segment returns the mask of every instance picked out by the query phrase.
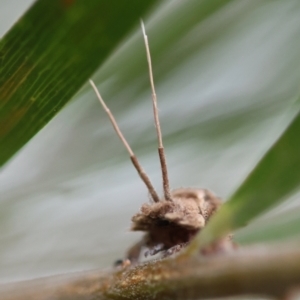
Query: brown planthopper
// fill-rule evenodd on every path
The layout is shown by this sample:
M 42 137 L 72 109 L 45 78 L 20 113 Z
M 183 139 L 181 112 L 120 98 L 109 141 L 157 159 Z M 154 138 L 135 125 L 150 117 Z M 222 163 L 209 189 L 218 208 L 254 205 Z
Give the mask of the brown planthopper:
M 90 82 L 99 100 L 109 117 L 113 127 L 129 153 L 130 158 L 140 177 L 146 185 L 151 197 L 150 203 L 143 204 L 139 212 L 132 217 L 132 223 L 131 230 L 136 231 L 142 231 L 146 232 L 142 240 L 137 243 L 130 248 L 127 254 L 126 260 L 123 261 L 123 265 L 138 262 L 142 249 L 147 248 L 145 255 L 153 255 L 161 251 L 165 257 L 178 251 L 189 243 L 196 233 L 204 227 L 211 217 L 221 204 L 221 200 L 211 192 L 205 189 L 195 188 L 181 188 L 170 191 L 166 161 L 162 139 L 161 127 L 159 121 L 156 96 L 153 77 L 151 59 L 148 41 L 143 22 L 141 22 L 142 30 L 145 43 L 148 64 L 150 81 L 152 92 L 152 97 L 154 116 L 158 139 L 158 152 L 161 166 L 164 196 L 160 198 L 157 194 L 149 178 L 144 171 L 138 161 L 134 153 L 124 137 L 117 124 L 114 117 L 106 105 L 92 80 Z

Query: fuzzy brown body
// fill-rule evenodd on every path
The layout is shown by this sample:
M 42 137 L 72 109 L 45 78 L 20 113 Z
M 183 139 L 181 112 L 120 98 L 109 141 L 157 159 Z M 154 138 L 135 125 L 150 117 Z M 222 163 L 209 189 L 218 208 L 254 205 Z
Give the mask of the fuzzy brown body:
M 179 249 L 189 243 L 196 233 L 204 227 L 211 217 L 221 204 L 221 200 L 208 190 L 204 189 L 183 188 L 172 191 L 171 195 L 172 201 L 162 199 L 158 202 L 149 204 L 147 203 L 142 205 L 140 212 L 132 217 L 132 225 L 131 230 L 136 231 L 145 231 L 146 233 L 142 240 L 129 249 L 127 257 L 131 262 L 137 262 L 143 248 L 148 248 L 147 254 L 153 255 L 161 251 L 166 253 L 172 249 Z

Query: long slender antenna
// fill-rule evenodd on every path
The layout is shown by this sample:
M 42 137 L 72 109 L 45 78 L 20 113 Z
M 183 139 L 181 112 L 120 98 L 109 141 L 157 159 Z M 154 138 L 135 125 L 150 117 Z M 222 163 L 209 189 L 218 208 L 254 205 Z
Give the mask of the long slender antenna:
M 172 201 L 169 184 L 169 183 L 166 160 L 164 150 L 162 139 L 161 127 L 160 126 L 158 110 L 157 105 L 157 98 L 155 90 L 154 82 L 153 77 L 152 67 L 150 51 L 149 47 L 148 38 L 146 34 L 144 24 L 142 20 L 141 19 L 141 24 L 145 45 L 148 64 L 150 81 L 152 92 L 152 96 L 153 108 L 155 123 L 158 139 L 158 150 L 160 161 L 162 173 L 163 182 L 164 196 L 166 200 Z
M 89 81 L 97 96 L 100 102 L 108 116 L 117 134 L 121 140 L 128 152 L 131 160 L 140 177 L 146 185 L 151 196 L 154 201 L 155 202 L 159 202 L 159 198 L 153 186 L 150 181 L 149 177 L 148 177 L 139 163 L 137 159 L 130 146 L 126 140 L 118 126 L 118 125 L 113 115 L 110 111 L 108 107 L 106 105 L 99 92 L 97 88 L 92 80 L 89 80 Z

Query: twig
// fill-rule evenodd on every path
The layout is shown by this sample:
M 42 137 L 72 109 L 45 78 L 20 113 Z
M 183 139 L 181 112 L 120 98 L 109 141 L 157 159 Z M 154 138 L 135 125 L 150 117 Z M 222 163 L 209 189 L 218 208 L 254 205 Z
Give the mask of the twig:
M 0 287 L 0 299 L 5 300 L 50 300 L 63 300 L 112 299 L 116 300 L 123 299 L 162 299 L 199 299 L 243 295 L 282 297 L 300 283 L 300 255 L 299 244 L 279 247 L 269 246 L 258 246 L 207 258 L 203 257 L 192 257 L 185 259 L 179 257 L 152 262 L 132 268 L 105 273 L 98 271 L 92 271 L 68 278 L 54 277 L 7 285 Z

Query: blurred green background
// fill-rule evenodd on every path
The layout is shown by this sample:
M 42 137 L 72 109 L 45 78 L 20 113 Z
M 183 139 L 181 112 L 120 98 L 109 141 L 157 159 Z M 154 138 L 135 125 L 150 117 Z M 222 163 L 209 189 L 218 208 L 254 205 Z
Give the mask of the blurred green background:
M 217 1 L 185 1 L 161 1 L 148 15 L 145 22 L 150 44 L 162 127 L 172 187 L 207 187 L 226 200 L 243 181 L 258 161 L 284 130 L 296 112 L 295 102 L 299 94 L 300 70 L 300 3 L 296 0 L 277 1 L 255 0 Z M 125 150 L 120 143 L 90 86 L 86 84 L 66 107 L 19 152 L 4 166 L 0 174 L 0 282 L 30 278 L 58 273 L 110 266 L 115 259 L 122 257 L 126 249 L 141 235 L 128 232 L 131 217 L 148 198 L 146 189 L 133 168 Z M 121 128 L 154 184 L 161 194 L 161 182 L 145 52 L 138 20 L 135 27 L 96 72 L 93 78 L 118 121 Z M 296 238 L 299 234 L 299 197 L 295 193 L 284 203 L 265 214 L 235 235 L 240 243 L 246 243 Z M 33 1 L 1 0 L 0 5 L 0 35 L 4 34 Z

